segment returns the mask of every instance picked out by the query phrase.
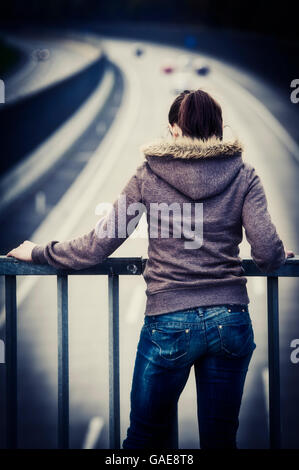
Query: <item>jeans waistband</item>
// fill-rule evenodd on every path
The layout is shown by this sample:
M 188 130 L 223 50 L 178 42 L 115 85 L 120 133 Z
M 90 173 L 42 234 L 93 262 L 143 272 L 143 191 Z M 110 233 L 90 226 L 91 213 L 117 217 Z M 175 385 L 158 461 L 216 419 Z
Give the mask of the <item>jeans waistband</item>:
M 151 323 L 157 320 L 162 321 L 166 320 L 169 321 L 174 320 L 180 321 L 187 320 L 189 314 L 190 316 L 190 321 L 193 315 L 203 317 L 207 317 L 219 314 L 229 315 L 235 312 L 243 312 L 249 314 L 248 305 L 246 304 L 223 304 L 219 305 L 207 306 L 201 307 L 199 306 L 165 313 L 157 315 L 147 315 L 145 318 L 145 323 Z

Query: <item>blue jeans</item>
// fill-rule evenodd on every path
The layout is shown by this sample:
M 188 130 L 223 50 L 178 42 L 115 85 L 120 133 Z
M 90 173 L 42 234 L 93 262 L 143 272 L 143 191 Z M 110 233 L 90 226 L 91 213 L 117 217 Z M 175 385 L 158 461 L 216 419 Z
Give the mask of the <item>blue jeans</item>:
M 250 360 L 255 347 L 252 325 L 247 305 L 223 305 L 219 306 L 200 307 L 154 316 L 146 316 L 139 340 L 132 384 L 130 422 L 123 448 L 141 448 L 145 449 L 158 448 L 173 448 L 172 439 L 177 410 L 178 399 L 186 384 L 192 365 L 195 371 L 197 394 L 198 423 L 201 448 L 236 448 L 236 436 L 239 423 L 238 419 L 244 384 Z

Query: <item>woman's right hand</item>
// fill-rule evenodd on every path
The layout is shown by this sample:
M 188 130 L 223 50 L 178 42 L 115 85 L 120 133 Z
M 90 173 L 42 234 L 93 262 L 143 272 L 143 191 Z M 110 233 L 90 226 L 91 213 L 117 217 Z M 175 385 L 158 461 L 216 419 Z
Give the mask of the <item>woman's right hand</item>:
M 286 258 L 286 259 L 289 258 L 295 257 L 295 256 L 294 252 L 289 250 L 285 250 Z

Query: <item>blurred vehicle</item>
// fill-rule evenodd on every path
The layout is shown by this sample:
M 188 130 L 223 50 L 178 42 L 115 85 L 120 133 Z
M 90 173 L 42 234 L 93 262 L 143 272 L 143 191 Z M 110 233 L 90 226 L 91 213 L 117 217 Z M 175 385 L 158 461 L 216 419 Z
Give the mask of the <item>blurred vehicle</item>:
M 161 69 L 165 74 L 170 74 L 174 72 L 175 71 L 175 67 L 173 65 L 169 64 L 162 66 Z
M 197 74 L 200 75 L 204 76 L 209 74 L 210 72 L 210 68 L 208 66 L 205 66 L 198 68 L 196 71 Z
M 32 58 L 37 61 L 45 61 L 49 59 L 50 57 L 50 53 L 49 49 L 44 48 L 42 49 L 35 49 L 32 53 Z
M 143 45 L 142 45 L 138 43 L 134 43 L 136 44 L 133 44 L 133 50 L 134 54 L 138 57 L 142 56 L 144 53 L 145 52 L 144 49 Z
M 210 73 L 210 69 L 209 65 L 205 63 L 200 59 L 195 59 L 193 62 L 193 69 L 196 74 L 204 76 L 209 74 Z
M 171 74 L 175 72 L 176 68 L 176 64 L 174 60 L 175 59 L 170 58 L 166 58 L 161 65 L 161 71 L 166 74 Z

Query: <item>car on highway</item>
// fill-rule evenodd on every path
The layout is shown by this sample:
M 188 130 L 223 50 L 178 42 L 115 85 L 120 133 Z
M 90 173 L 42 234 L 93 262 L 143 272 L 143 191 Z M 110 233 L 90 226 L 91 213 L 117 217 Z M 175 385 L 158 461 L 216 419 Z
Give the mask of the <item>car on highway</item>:
M 205 76 L 209 74 L 210 72 L 210 66 L 204 61 L 200 58 L 196 58 L 193 62 L 193 68 L 194 72 L 198 75 Z
M 162 73 L 167 74 L 172 74 L 176 71 L 177 67 L 177 65 L 174 59 L 172 58 L 165 58 L 161 64 L 160 68 Z
M 145 50 L 142 44 L 136 43 L 134 43 L 133 46 L 133 54 L 137 57 L 141 57 L 143 54 L 144 56 Z

